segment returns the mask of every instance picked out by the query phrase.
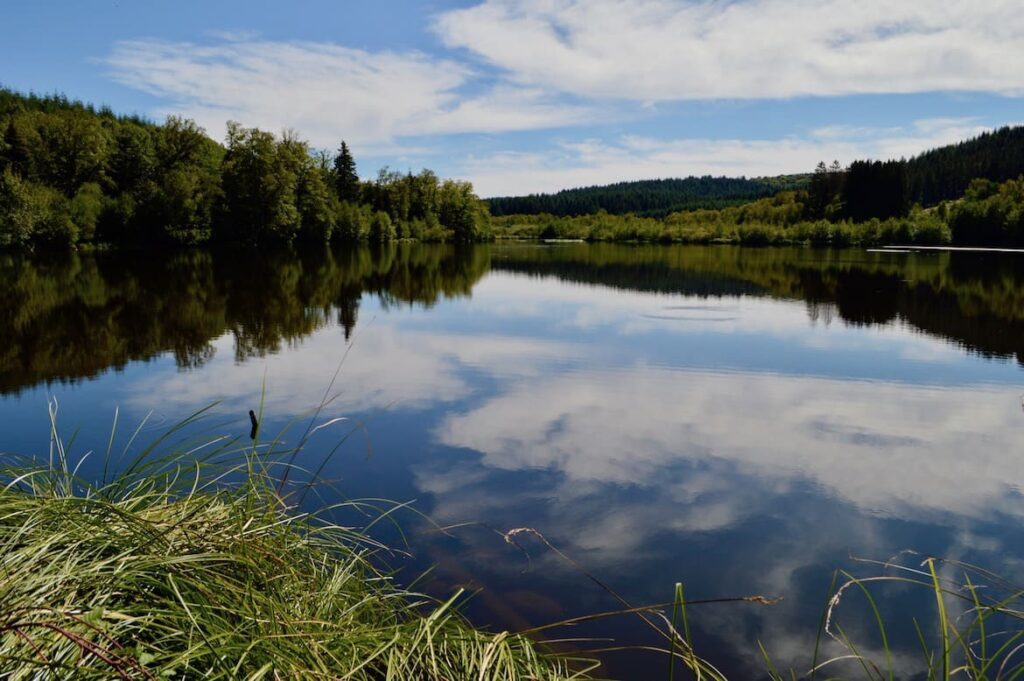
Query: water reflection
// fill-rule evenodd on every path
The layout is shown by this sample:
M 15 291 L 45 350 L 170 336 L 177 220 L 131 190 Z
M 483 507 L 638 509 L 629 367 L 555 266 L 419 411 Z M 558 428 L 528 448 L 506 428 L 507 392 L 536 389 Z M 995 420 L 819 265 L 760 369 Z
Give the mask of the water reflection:
M 806 301 L 811 320 L 835 317 L 854 325 L 885 324 L 899 319 L 929 334 L 951 339 L 985 356 L 1024 359 L 1024 264 L 1019 257 L 996 254 L 952 253 L 888 253 L 797 248 L 746 249 L 723 247 L 667 248 L 653 246 L 626 247 L 600 244 L 591 246 L 575 245 L 541 248 L 503 248 L 494 258 L 494 268 L 631 290 L 701 296 L 765 295 Z
M 236 359 L 260 357 L 297 342 L 328 324 L 338 324 L 348 338 L 356 325 L 362 295 L 375 295 L 385 306 L 405 303 L 429 306 L 446 297 L 468 295 L 489 269 L 556 276 L 563 281 L 597 284 L 628 290 L 705 297 L 762 296 L 804 300 L 810 320 L 827 322 L 836 317 L 850 324 L 875 325 L 901 320 L 926 333 L 950 339 L 989 357 L 1024 357 L 1024 290 L 1018 285 L 1024 273 L 1017 258 L 968 254 L 895 254 L 799 249 L 742 249 L 729 247 L 507 246 L 466 249 L 405 245 L 371 249 L 294 254 L 185 252 L 162 258 L 120 254 L 71 255 L 57 259 L 7 255 L 0 257 L 0 329 L 7 342 L 0 353 L 0 391 L 11 392 L 41 382 L 92 377 L 106 369 L 171 351 L 182 368 L 207 363 L 214 350 L 211 341 L 230 332 Z M 652 312 L 654 318 L 698 321 L 690 307 Z M 718 308 L 718 321 L 733 321 L 726 308 Z
M 379 248 L 333 252 L 325 250 L 301 254 L 252 251 L 217 253 L 194 250 L 159 259 L 132 254 L 69 255 L 59 259 L 0 255 L 0 334 L 6 341 L 0 353 L 0 392 L 9 393 L 42 382 L 75 380 L 95 376 L 106 369 L 171 351 L 181 368 L 197 368 L 210 360 L 216 350 L 211 341 L 230 332 L 236 361 L 265 356 L 294 343 L 335 322 L 349 338 L 356 324 L 361 297 L 367 293 L 375 295 L 385 306 L 400 304 L 433 305 L 439 298 L 466 295 L 487 269 L 488 252 L 425 246 L 394 245 Z
M 1023 565 L 1024 465 L 1019 446 L 1024 273 L 1015 257 L 707 247 L 539 246 L 514 244 L 466 249 L 401 245 L 389 249 L 285 254 L 191 252 L 158 261 L 105 253 L 52 260 L 7 256 L 0 260 L 0 322 L 6 342 L 0 353 L 0 390 L 37 400 L 46 382 L 96 380 L 52 387 L 80 420 L 108 421 L 114 402 L 140 414 L 155 408 L 173 418 L 217 398 L 228 412 L 244 415 L 266 382 L 269 413 L 287 416 L 313 405 L 348 349 L 330 416 L 372 416 L 373 457 L 339 456 L 323 472 L 349 494 L 411 501 L 440 524 L 466 525 L 446 536 L 412 523 L 412 572 L 436 564 L 430 588 L 442 594 L 458 583 L 484 587 L 469 611 L 481 621 L 513 628 L 615 607 L 614 601 L 541 546 L 524 540 L 530 562 L 495 531 L 534 526 L 633 602 L 663 602 L 681 580 L 692 597 L 758 593 L 787 598 L 772 608 L 749 606 L 703 610 L 695 620 L 702 649 L 737 678 L 755 677 L 762 666 L 755 642 L 763 641 L 781 665 L 807 666 L 830 573 L 853 554 L 883 559 L 907 547 L 1012 571 Z M 640 656 L 610 656 L 608 672 L 628 679 L 663 675 L 664 661 Z M 583 626 L 569 635 L 612 636 L 621 641 L 652 642 L 632 619 Z M 24 442 L 45 437 L 44 410 L 36 434 L 19 416 L 34 407 L 9 394 L 0 411 Z M 891 630 L 900 671 L 920 669 L 913 631 L 905 621 Z M 889 606 L 900 617 L 922 605 L 910 595 L 896 593 Z M 876 644 L 867 618 L 845 624 L 871 650 Z

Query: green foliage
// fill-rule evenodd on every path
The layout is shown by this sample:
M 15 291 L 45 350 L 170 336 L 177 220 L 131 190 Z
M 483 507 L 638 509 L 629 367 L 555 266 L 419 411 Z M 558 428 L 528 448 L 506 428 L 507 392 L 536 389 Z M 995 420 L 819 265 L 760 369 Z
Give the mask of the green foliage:
M 104 198 L 102 190 L 98 183 L 86 183 L 81 185 L 76 193 L 69 203 L 69 217 L 76 227 L 77 231 L 77 238 L 84 241 L 91 241 L 94 237 L 98 220 L 104 208 Z
M 221 197 L 219 164 L 222 153 L 220 147 L 207 137 L 204 130 L 192 121 L 171 116 L 159 129 L 156 138 L 157 175 L 154 181 L 140 195 L 141 211 L 133 233 L 141 240 L 186 245 L 197 245 L 210 239 L 214 228 L 214 209 Z
M 1024 246 L 1024 176 L 1001 183 L 980 179 L 972 182 L 962 200 L 954 205 L 949 215 L 955 243 L 966 245 L 995 245 L 1013 247 Z
M 68 246 L 79 243 L 198 245 L 214 240 L 247 244 L 405 239 L 475 241 L 492 238 L 490 211 L 468 183 L 441 179 L 429 170 L 402 173 L 383 168 L 373 182 L 359 182 L 351 149 L 342 141 L 336 156 L 312 153 L 308 145 L 290 133 L 279 139 L 270 133 L 230 123 L 225 147 L 214 142 L 193 121 L 171 116 L 162 126 L 134 117 L 120 117 L 59 96 L 20 95 L 0 88 L 0 172 L 10 172 L 3 185 L 5 206 L 0 247 Z M 977 186 L 957 205 L 916 212 L 911 207 L 961 197 L 971 176 L 1004 182 L 1024 173 L 1024 128 L 1006 128 L 954 146 L 931 151 L 908 161 L 856 162 L 848 169 L 820 164 L 815 174 L 751 180 L 707 177 L 637 182 L 564 191 L 559 194 L 490 200 L 497 236 L 664 242 L 809 243 L 821 244 L 950 243 L 949 225 L 955 225 L 955 244 L 1020 245 L 1018 200 L 1012 187 L 983 194 Z M 532 215 L 507 215 L 516 209 Z M 376 213 L 388 215 L 388 227 Z
M 84 182 L 100 182 L 106 161 L 108 134 L 95 116 L 73 110 L 47 114 L 33 112 L 22 115 L 16 125 L 25 130 L 27 146 L 33 160 L 34 172 L 27 174 L 28 178 L 57 189 L 67 196 L 71 197 Z
M 72 246 L 78 241 L 78 228 L 72 220 L 70 202 L 55 189 L 21 179 L 8 168 L 0 176 L 0 247 L 29 247 L 33 245 Z M 89 215 L 88 198 L 84 197 L 79 204 L 85 217 Z
M 1006 127 L 963 142 L 928 151 L 908 160 L 890 161 L 856 161 L 845 171 L 836 163 L 829 167 L 819 164 L 808 188 L 808 209 L 806 217 L 810 219 L 850 219 L 856 222 L 905 216 L 913 205 L 932 206 L 962 197 L 973 179 L 981 178 L 997 182 L 1013 179 L 1024 173 L 1024 127 Z
M 486 207 L 477 200 L 470 183 L 451 180 L 444 180 L 437 193 L 438 209 L 438 217 L 440 224 L 453 231 L 453 237 L 456 241 L 469 242 L 480 240 L 486 230 Z
M 377 243 L 391 241 L 396 238 L 396 229 L 389 216 L 386 212 L 377 210 L 373 215 L 370 221 L 368 237 L 371 242 Z
M 147 183 L 152 181 L 156 173 L 158 161 L 153 129 L 132 123 L 125 123 L 119 126 L 114 136 L 114 147 L 110 157 L 107 175 L 112 189 L 128 193 L 138 193 L 144 190 Z
M 30 244 L 37 225 L 41 219 L 40 208 L 35 202 L 30 189 L 20 177 L 7 166 L 0 175 L 0 247 L 23 247 Z
M 839 217 L 842 209 L 842 198 L 845 181 L 845 172 L 838 161 L 834 161 L 830 166 L 826 166 L 824 162 L 819 163 L 808 187 L 805 211 L 805 216 L 810 219 L 835 219 Z
M 5 204 L 10 206 L 3 223 L 0 247 L 66 246 L 80 241 L 112 244 L 192 246 L 215 240 L 247 244 L 368 240 L 374 212 L 386 213 L 391 225 L 376 217 L 375 239 L 414 238 L 437 240 L 476 238 L 485 213 L 471 189 L 445 204 L 452 227 L 440 220 L 442 182 L 428 169 L 414 175 L 382 170 L 375 183 L 360 183 L 349 146 L 343 141 L 336 156 L 312 152 L 307 143 L 288 132 L 281 139 L 265 131 L 230 123 L 225 147 L 213 141 L 193 121 L 173 116 L 160 126 L 134 117 L 121 117 L 60 97 L 25 96 L 0 88 L 0 172 L 10 172 L 3 186 Z
M 340 206 L 339 198 L 330 189 L 328 173 L 321 167 L 311 162 L 306 162 L 300 166 L 298 177 L 296 194 L 301 223 L 301 239 L 313 243 L 317 242 L 326 243 L 330 241 L 339 220 Z
M 911 201 L 905 161 L 877 162 L 859 161 L 852 164 L 846 173 L 842 186 L 842 214 L 856 222 L 860 222 L 873 218 L 885 219 L 905 216 L 911 205 Z
M 269 240 L 292 243 L 300 228 L 300 216 L 296 203 L 298 152 L 290 142 L 276 140 L 273 134 L 253 128 L 244 128 L 236 122 L 228 122 L 227 148 L 222 168 L 222 180 L 225 197 L 223 206 L 224 236 L 228 239 L 245 243 L 256 243 L 262 240 Z
M 0 159 L 0 170 L 10 169 L 14 173 L 21 177 L 30 177 L 34 171 L 33 155 L 24 129 L 24 125 L 13 116 L 8 119 L 0 151 L 3 155 Z
M 370 231 L 370 222 L 369 207 L 365 205 L 354 204 L 349 202 L 342 202 L 338 208 L 337 228 L 334 234 L 339 241 L 350 242 L 356 242 L 368 239 Z

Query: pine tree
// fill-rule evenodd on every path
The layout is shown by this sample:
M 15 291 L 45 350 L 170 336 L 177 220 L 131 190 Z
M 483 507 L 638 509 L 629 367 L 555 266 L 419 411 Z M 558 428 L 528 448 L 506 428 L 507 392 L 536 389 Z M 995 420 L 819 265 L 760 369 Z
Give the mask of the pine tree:
M 360 188 L 355 161 L 346 143 L 342 141 L 333 165 L 333 173 L 336 191 L 339 199 L 343 201 L 357 202 L 359 198 L 359 192 Z

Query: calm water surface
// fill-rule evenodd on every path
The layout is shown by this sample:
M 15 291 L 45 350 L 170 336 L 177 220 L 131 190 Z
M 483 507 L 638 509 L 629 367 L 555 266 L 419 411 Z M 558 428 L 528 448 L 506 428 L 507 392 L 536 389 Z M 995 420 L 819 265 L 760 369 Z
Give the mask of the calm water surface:
M 316 405 L 343 356 L 337 398 L 324 414 L 352 419 L 319 433 L 303 457 L 314 468 L 355 422 L 366 424 L 327 462 L 323 503 L 343 497 L 409 501 L 447 534 L 411 512 L 398 515 L 412 556 L 392 558 L 402 580 L 434 567 L 423 588 L 443 596 L 459 585 L 480 590 L 466 610 L 477 623 L 518 629 L 620 606 L 608 593 L 526 534 L 513 547 L 500 534 L 515 527 L 532 527 L 633 604 L 671 601 L 674 583 L 684 582 L 690 599 L 756 594 L 785 598 L 775 606 L 717 605 L 691 610 L 698 650 L 736 678 L 754 678 L 763 667 L 755 642 L 762 641 L 780 665 L 806 669 L 833 569 L 879 572 L 850 558 L 884 559 L 908 549 L 982 564 L 1012 576 L 1024 568 L 1024 416 L 1021 403 L 1024 349 L 1024 258 L 976 254 L 889 254 L 858 251 L 512 244 L 464 249 L 418 246 L 294 255 L 185 253 L 159 259 L 110 255 L 0 259 L 0 419 L 4 452 L 46 453 L 46 399 L 56 396 L 65 428 L 80 427 L 76 449 L 104 448 L 115 406 L 123 423 L 136 424 L 150 411 L 149 435 L 215 399 L 243 433 L 265 380 L 270 429 Z M 930 619 L 928 595 L 905 590 L 887 594 L 899 671 L 909 677 L 920 665 L 908 618 Z M 618 618 L 556 632 L 560 637 L 610 637 L 623 644 L 658 644 L 637 618 Z M 629 679 L 665 678 L 666 660 L 644 653 L 608 653 L 606 673 Z M 858 603 L 851 603 L 842 624 L 868 650 L 878 650 L 877 636 Z M 381 525 L 380 537 L 398 545 L 398 532 Z

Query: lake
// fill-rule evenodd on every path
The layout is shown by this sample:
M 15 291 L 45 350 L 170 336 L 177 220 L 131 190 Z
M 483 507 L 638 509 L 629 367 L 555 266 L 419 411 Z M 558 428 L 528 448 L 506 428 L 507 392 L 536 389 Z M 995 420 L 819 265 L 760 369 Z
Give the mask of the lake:
M 443 597 L 460 585 L 478 591 L 465 608 L 476 623 L 519 630 L 565 618 L 624 607 L 608 591 L 635 605 L 671 602 L 676 581 L 684 583 L 688 600 L 761 594 L 781 602 L 693 606 L 688 613 L 698 651 L 736 679 L 762 675 L 761 641 L 779 666 L 807 670 L 834 569 L 881 575 L 886 569 L 857 559 L 889 560 L 916 568 L 927 554 L 977 564 L 1012 577 L 1024 568 L 1024 412 L 1024 255 L 972 253 L 881 253 L 858 250 L 510 243 L 461 248 L 410 244 L 308 253 L 75 254 L 52 258 L 0 255 L 0 417 L 3 452 L 47 455 L 47 400 L 57 399 L 60 422 L 80 454 L 105 448 L 116 408 L 125 440 L 148 413 L 139 443 L 214 400 L 217 413 L 237 420 L 237 434 L 249 432 L 247 411 L 264 402 L 264 431 L 278 429 L 337 392 L 316 422 L 348 418 L 316 433 L 300 463 L 321 473 L 316 505 L 354 498 L 412 502 L 374 530 L 399 551 L 387 559 L 406 583 L 431 568 L 419 588 Z M 934 602 L 925 590 L 881 586 L 898 674 L 910 676 L 923 665 L 910 618 L 917 615 L 930 636 Z M 561 649 L 660 644 L 637 616 L 621 616 L 548 632 L 554 638 L 615 639 L 560 644 Z M 627 679 L 666 678 L 667 661 L 653 652 L 606 652 L 606 673 Z M 880 651 L 878 631 L 863 602 L 849 595 L 841 625 L 867 651 Z M 530 533 L 502 534 L 531 527 L 572 560 L 563 559 Z

